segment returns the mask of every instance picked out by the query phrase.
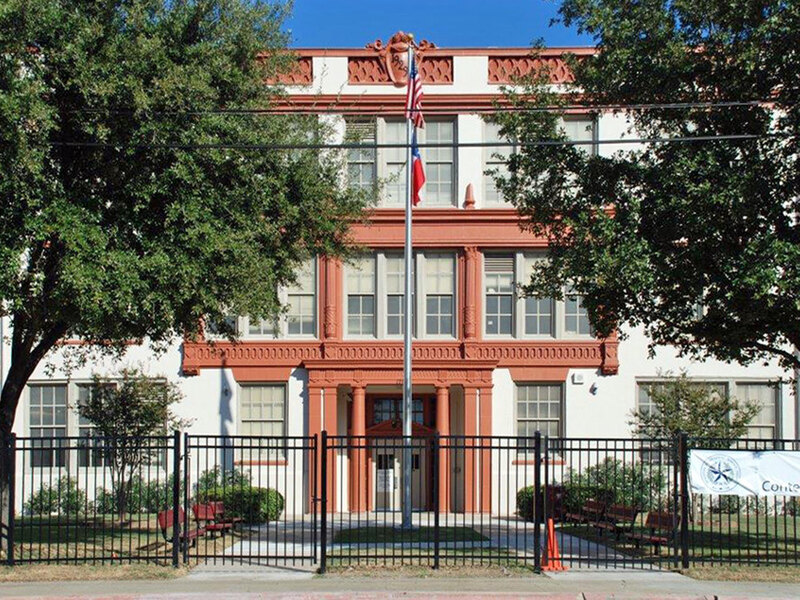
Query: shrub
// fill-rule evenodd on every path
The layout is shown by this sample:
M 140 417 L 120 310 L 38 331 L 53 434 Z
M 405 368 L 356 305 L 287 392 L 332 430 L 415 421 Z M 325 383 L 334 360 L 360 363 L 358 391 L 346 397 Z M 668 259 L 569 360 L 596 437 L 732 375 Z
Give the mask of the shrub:
M 195 492 L 202 492 L 217 487 L 246 487 L 250 486 L 250 475 L 238 469 L 221 469 L 218 464 L 212 469 L 206 470 L 201 473 L 196 484 Z
M 535 509 L 534 496 L 535 486 L 528 486 L 517 491 L 517 514 L 526 521 L 533 521 Z M 547 512 L 547 516 L 560 520 L 563 514 L 564 488 L 560 485 L 549 485 L 547 488 L 547 506 L 544 508 Z
M 24 503 L 23 509 L 26 514 L 35 515 L 42 515 L 57 514 L 61 516 L 72 515 L 83 515 L 87 505 L 87 497 L 85 492 L 80 490 L 75 479 L 65 476 L 60 478 L 54 486 L 42 483 L 38 490 L 31 495 L 28 501 Z
M 516 498 L 517 514 L 523 519 L 527 521 L 533 521 L 535 504 L 535 490 L 534 486 L 528 486 L 518 490 Z
M 667 472 L 665 468 L 655 467 L 645 464 L 627 464 L 622 461 L 606 457 L 604 461 L 588 467 L 580 474 L 571 469 L 563 483 L 564 491 L 564 508 L 570 512 L 579 512 L 587 500 L 592 499 L 611 504 L 615 503 L 637 507 L 641 510 L 658 510 L 666 508 L 671 501 L 667 489 Z
M 241 517 L 246 523 L 261 523 L 277 520 L 283 512 L 284 506 L 284 498 L 277 490 L 244 485 L 229 487 L 215 487 L 199 492 L 197 498 L 198 502 L 220 501 L 224 503 L 226 517 Z

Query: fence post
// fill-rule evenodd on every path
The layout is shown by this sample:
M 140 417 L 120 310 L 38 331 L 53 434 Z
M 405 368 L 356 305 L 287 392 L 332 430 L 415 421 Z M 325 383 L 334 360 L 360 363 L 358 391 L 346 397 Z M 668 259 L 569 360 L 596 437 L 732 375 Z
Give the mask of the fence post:
M 178 568 L 180 558 L 181 530 L 182 525 L 180 518 L 180 491 L 181 443 L 180 432 L 176 430 L 173 433 L 173 504 L 173 522 L 172 557 L 173 567 Z
M 320 467 L 321 475 L 320 490 L 321 499 L 320 503 L 321 513 L 320 546 L 320 574 L 325 574 L 327 566 L 327 506 L 328 502 L 327 493 L 327 482 L 328 436 L 327 430 L 323 430 L 321 434 L 322 447 L 321 452 L 321 463 Z
M 540 470 L 542 465 L 541 442 L 542 440 L 540 431 L 537 430 L 534 434 L 534 494 L 533 507 L 534 527 L 534 568 L 536 572 L 540 572 L 541 568 L 541 541 L 540 537 L 541 529 L 541 523 L 543 515 L 544 502 L 541 483 L 541 474 Z
M 441 501 L 439 491 L 440 465 L 440 433 L 436 431 L 432 440 L 432 445 L 433 459 L 432 463 L 433 499 L 434 521 L 434 563 L 433 568 L 438 570 L 440 565 L 440 503 Z
M 684 431 L 679 434 L 678 445 L 680 469 L 680 530 L 681 552 L 681 565 L 683 569 L 689 569 L 689 501 L 688 478 L 688 452 L 687 435 Z
M 189 518 L 190 508 L 189 504 L 190 496 L 190 453 L 189 432 L 184 432 L 184 445 L 183 449 L 184 455 L 184 468 L 182 477 L 175 477 L 179 491 L 182 482 L 183 484 L 183 500 L 184 516 L 183 531 L 189 531 Z M 189 543 L 183 544 L 183 561 L 185 565 L 189 562 Z
M 15 483 L 16 451 L 16 435 L 12 433 L 7 437 L 2 435 L 2 451 L 3 471 L 7 479 L 3 484 L 8 494 L 8 502 L 6 507 L 0 508 L 0 516 L 7 509 L 7 523 L 2 523 L 2 519 L 0 519 L 0 540 L 5 536 L 6 550 L 6 561 L 9 566 L 14 566 L 14 557 Z M 1 532 L 4 526 L 5 532 Z

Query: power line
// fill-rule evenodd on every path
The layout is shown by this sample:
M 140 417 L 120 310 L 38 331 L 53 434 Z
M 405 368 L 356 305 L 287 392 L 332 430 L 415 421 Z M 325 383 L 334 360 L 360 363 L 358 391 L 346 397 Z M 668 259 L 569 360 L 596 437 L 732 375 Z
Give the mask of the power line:
M 259 150 L 332 150 L 336 149 L 349 150 L 406 149 L 411 146 L 406 143 L 383 143 L 369 144 L 353 143 L 317 144 L 253 144 L 231 143 L 203 143 L 181 144 L 177 143 L 119 144 L 104 142 L 62 142 L 52 141 L 42 145 L 66 147 L 137 149 L 209 150 L 220 149 Z M 510 146 L 525 147 L 554 146 L 585 146 L 619 144 L 650 144 L 753 140 L 775 137 L 789 137 L 779 134 L 728 134 L 724 135 L 689 136 L 677 136 L 662 138 L 625 138 L 594 140 L 539 140 L 515 142 L 509 141 L 486 142 L 422 143 L 416 145 L 420 148 L 506 148 Z
M 171 116 L 250 116 L 336 114 L 370 116 L 399 115 L 405 114 L 405 108 L 401 106 L 378 109 L 342 105 L 346 103 L 338 102 L 319 107 L 314 105 L 308 106 L 285 105 L 258 109 L 150 110 L 85 108 L 66 111 L 71 113 Z M 531 113 L 575 111 L 635 111 L 689 109 L 706 109 L 767 106 L 769 101 L 753 100 L 745 101 L 692 102 L 622 104 L 573 104 L 526 107 L 505 105 L 492 106 L 478 105 L 467 105 L 456 108 L 430 106 L 421 110 L 425 113 L 451 115 L 478 113 L 503 113 L 508 112 Z M 360 97 L 358 101 L 345 104 L 354 104 L 368 100 L 369 97 Z M 404 99 L 398 96 L 398 103 Z M 437 96 L 428 96 L 429 99 Z

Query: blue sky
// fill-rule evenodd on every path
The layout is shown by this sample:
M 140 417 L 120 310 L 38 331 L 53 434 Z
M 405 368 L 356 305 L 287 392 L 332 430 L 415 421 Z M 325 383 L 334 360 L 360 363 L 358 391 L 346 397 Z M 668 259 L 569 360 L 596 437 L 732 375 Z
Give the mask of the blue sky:
M 528 46 L 534 40 L 541 37 L 547 46 L 592 45 L 591 39 L 561 25 L 549 26 L 550 19 L 556 15 L 558 4 L 552 0 L 426 0 L 391 2 L 384 0 L 294 0 L 293 14 L 286 27 L 292 31 L 292 47 L 360 47 L 378 37 L 385 41 L 397 30 L 410 31 L 419 39 L 426 39 L 442 47 L 501 46 Z

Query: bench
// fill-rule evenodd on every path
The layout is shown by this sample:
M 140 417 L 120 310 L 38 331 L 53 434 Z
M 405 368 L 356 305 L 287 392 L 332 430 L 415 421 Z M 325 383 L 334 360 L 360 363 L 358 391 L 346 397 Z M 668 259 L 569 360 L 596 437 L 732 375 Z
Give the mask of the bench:
M 191 529 L 187 531 L 182 531 L 182 526 L 185 519 L 185 513 L 183 509 L 179 507 L 178 514 L 179 539 L 182 548 L 195 546 L 197 537 L 205 535 L 205 529 L 201 528 Z M 157 516 L 157 522 L 164 538 L 168 542 L 172 542 L 173 538 L 169 530 L 172 528 L 174 520 L 174 512 L 172 508 L 167 510 L 159 512 Z
M 218 514 L 213 503 L 207 503 L 203 504 L 196 504 L 192 506 L 194 517 L 199 527 L 209 533 L 213 536 L 216 532 L 220 532 L 224 536 L 227 531 L 233 528 L 233 523 L 218 521 Z
M 621 504 L 613 504 L 605 511 L 605 520 L 596 522 L 594 525 L 600 532 L 607 531 L 613 532 L 618 541 L 622 534 L 632 532 L 634 524 L 639 513 L 638 508 Z
M 678 516 L 675 513 L 666 511 L 650 511 L 646 518 L 645 525 L 645 529 L 650 531 L 638 532 L 631 532 L 627 533 L 626 537 L 634 542 L 638 549 L 642 542 L 652 544 L 655 548 L 657 554 L 661 546 L 667 544 L 673 539 Z
M 606 508 L 606 504 L 596 500 L 586 500 L 579 513 L 573 513 L 567 512 L 564 517 L 566 521 L 571 521 L 577 523 L 585 523 L 592 524 L 603 521 Z
M 222 524 L 230 525 L 232 529 L 237 525 L 243 522 L 242 517 L 226 517 L 225 512 L 225 507 L 223 501 L 213 501 L 208 503 L 213 507 L 216 522 Z

